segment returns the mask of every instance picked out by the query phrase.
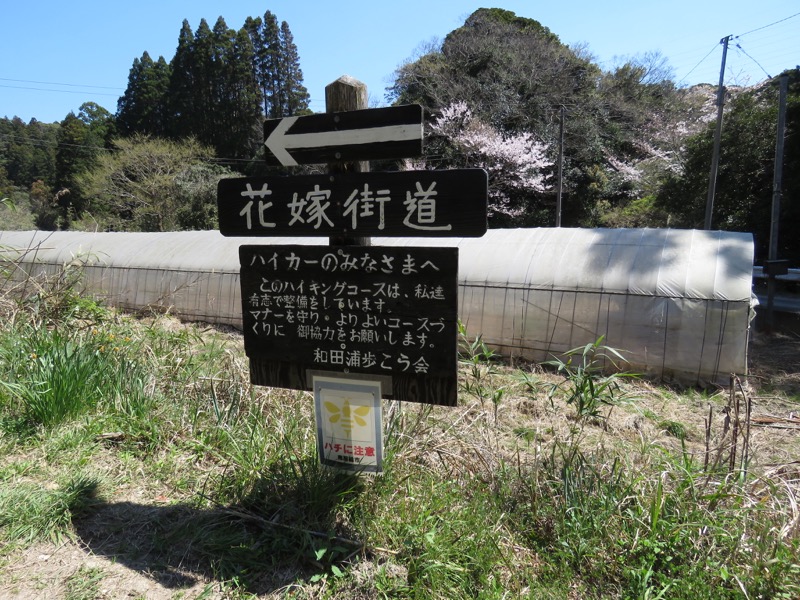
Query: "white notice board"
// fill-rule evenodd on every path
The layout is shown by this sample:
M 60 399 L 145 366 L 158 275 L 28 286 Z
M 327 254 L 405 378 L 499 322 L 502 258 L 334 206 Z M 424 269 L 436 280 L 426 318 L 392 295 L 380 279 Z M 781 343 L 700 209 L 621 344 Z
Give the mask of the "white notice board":
M 381 382 L 331 377 L 313 376 L 313 383 L 317 428 L 317 444 L 321 463 L 328 466 L 349 471 L 364 472 L 382 472 L 383 457 L 382 434 Z

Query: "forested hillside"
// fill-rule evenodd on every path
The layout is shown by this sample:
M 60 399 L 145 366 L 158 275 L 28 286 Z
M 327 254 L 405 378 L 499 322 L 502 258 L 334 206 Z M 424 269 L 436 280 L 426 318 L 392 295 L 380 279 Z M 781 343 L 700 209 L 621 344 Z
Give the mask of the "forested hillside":
M 263 118 L 307 113 L 309 95 L 304 86 L 298 51 L 288 24 L 267 11 L 263 17 L 249 18 L 239 30 L 230 29 L 220 16 L 212 29 L 203 19 L 194 33 L 186 20 L 179 31 L 176 53 L 169 62 L 163 56 L 154 61 L 148 52 L 133 60 L 126 91 L 118 101 L 116 114 L 90 102 L 82 105 L 77 115 L 70 112 L 60 123 L 44 124 L 34 120 L 27 124 L 16 118 L 0 120 L 0 194 L 10 199 L 20 214 L 8 219 L 10 226 L 35 226 L 42 229 L 73 228 L 158 231 L 216 227 L 216 181 L 235 172 L 260 172 Z
M 654 51 L 626 58 L 604 71 L 594 60 L 588 47 L 568 47 L 544 25 L 500 9 L 479 9 L 440 42 L 432 43 L 396 71 L 386 99 L 394 103 L 420 103 L 426 108 L 426 155 L 408 166 L 416 168 L 484 167 L 490 174 L 490 226 L 551 226 L 555 224 L 559 155 L 563 152 L 563 226 L 643 226 L 702 227 L 708 181 L 716 90 L 710 86 L 678 87 L 666 59 Z M 308 93 L 304 87 L 299 53 L 288 25 L 267 11 L 263 17 L 248 18 L 239 30 L 230 29 L 221 16 L 212 27 L 203 20 L 194 32 L 186 20 L 180 29 L 174 57 L 153 59 L 147 51 L 133 61 L 127 88 L 114 113 L 90 102 L 55 124 L 0 119 L 0 194 L 11 199 L 19 211 L 2 208 L 7 227 L 80 228 L 160 230 L 215 227 L 214 191 L 217 179 L 235 172 L 254 174 L 266 172 L 260 158 L 263 118 L 308 113 Z M 754 232 L 760 258 L 764 257 L 768 234 L 778 102 L 777 78 L 751 88 L 727 90 L 713 228 Z M 782 230 L 788 232 L 797 220 L 800 107 L 800 70 L 787 70 L 790 79 L 784 167 Z M 800 259 L 800 241 L 784 234 L 779 254 L 796 262 Z

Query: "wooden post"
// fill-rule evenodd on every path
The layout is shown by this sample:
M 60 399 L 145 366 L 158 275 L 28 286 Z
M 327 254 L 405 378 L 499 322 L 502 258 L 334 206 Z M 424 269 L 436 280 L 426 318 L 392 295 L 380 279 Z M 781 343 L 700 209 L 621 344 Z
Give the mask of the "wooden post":
M 326 107 L 326 112 L 331 113 L 367 109 L 368 105 L 367 85 L 347 75 L 345 75 L 325 87 Z M 328 172 L 334 176 L 339 173 L 369 172 L 369 164 L 366 160 L 356 162 L 338 162 L 328 164 Z M 329 245 L 335 246 L 344 245 L 358 245 L 367 246 L 371 245 L 370 238 L 344 235 L 329 237 Z

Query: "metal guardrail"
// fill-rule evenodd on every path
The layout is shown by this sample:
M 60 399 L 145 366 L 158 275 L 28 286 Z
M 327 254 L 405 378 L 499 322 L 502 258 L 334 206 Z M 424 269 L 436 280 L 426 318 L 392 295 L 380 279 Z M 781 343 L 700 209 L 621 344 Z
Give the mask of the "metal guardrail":
M 777 275 L 776 278 L 779 281 L 796 283 L 800 283 L 800 268 L 790 268 L 788 274 L 782 275 Z M 753 269 L 753 279 L 756 280 L 767 279 L 767 275 L 765 275 L 761 266 L 755 266 Z

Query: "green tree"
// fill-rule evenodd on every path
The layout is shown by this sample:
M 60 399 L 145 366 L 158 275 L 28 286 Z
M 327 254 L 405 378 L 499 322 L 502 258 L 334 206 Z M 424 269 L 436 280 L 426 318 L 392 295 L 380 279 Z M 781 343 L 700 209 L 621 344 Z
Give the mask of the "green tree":
M 32 118 L 28 125 L 27 130 L 29 143 L 33 146 L 33 168 L 32 179 L 45 181 L 48 185 L 52 185 L 55 179 L 55 169 L 56 139 L 59 126 L 55 123 L 44 123 Z M 31 182 L 23 181 L 22 186 Z
M 655 55 L 631 61 L 616 73 L 604 74 L 584 49 L 567 47 L 547 28 L 535 20 L 518 17 L 512 12 L 499 9 L 479 9 L 467 18 L 463 26 L 448 34 L 441 44 L 426 48 L 421 57 L 397 69 L 388 98 L 399 103 L 420 103 L 433 115 L 456 102 L 465 101 L 477 118 L 507 136 L 528 134 L 551 149 L 551 161 L 558 147 L 561 108 L 565 108 L 565 169 L 563 223 L 574 225 L 597 225 L 600 212 L 597 207 L 637 198 L 644 190 L 638 168 L 640 163 L 660 153 L 660 148 L 650 143 L 651 132 L 670 127 L 662 121 L 669 104 L 680 105 L 680 95 L 665 78 L 668 73 Z M 539 196 L 535 205 L 548 208 L 530 216 L 538 224 L 554 224 L 555 194 L 551 191 Z
M 178 45 L 174 56 L 170 63 L 170 72 L 171 72 L 167 102 L 167 111 L 169 115 L 169 121 L 168 132 L 171 138 L 179 138 L 191 135 L 195 127 L 194 120 L 197 113 L 194 103 L 196 81 L 194 64 L 193 49 L 194 36 L 188 21 L 184 20 L 179 34 Z
M 79 176 L 84 172 L 93 168 L 99 158 L 109 146 L 115 131 L 114 117 L 104 108 L 91 102 L 81 105 L 78 115 L 70 112 L 61 123 L 57 138 L 58 144 L 55 161 L 56 171 L 55 187 L 61 210 L 61 226 L 68 227 L 71 219 L 81 214 L 87 205 L 87 197 L 78 183 Z
M 61 212 L 57 203 L 57 199 L 53 195 L 52 190 L 42 180 L 36 180 L 31 186 L 29 195 L 31 211 L 34 215 L 34 221 L 35 225 L 38 229 L 51 231 L 58 228 L 61 218 Z
M 276 16 L 267 10 L 263 18 L 248 17 L 240 31 L 229 28 L 222 17 L 218 18 L 212 30 L 203 18 L 194 34 L 187 20 L 183 21 L 175 54 L 169 65 L 161 58 L 154 63 L 147 52 L 133 62 L 126 91 L 118 103 L 119 130 L 124 135 L 142 133 L 169 137 L 178 140 L 192 137 L 204 144 L 212 146 L 222 159 L 253 159 L 262 145 L 262 116 L 279 117 L 308 112 L 309 95 L 304 86 L 297 49 L 287 22 L 278 25 Z
M 208 143 L 213 137 L 213 124 L 214 114 L 217 109 L 215 102 L 216 83 L 217 77 L 215 61 L 215 45 L 217 41 L 205 18 L 201 20 L 195 33 L 191 48 L 192 68 L 194 84 L 192 89 L 193 97 L 191 102 L 194 113 L 192 120 L 192 126 L 188 131 L 184 132 L 184 136 L 193 136 L 203 143 Z
M 277 118 L 281 116 L 281 48 L 279 24 L 275 15 L 268 11 L 264 15 L 263 33 L 265 60 L 265 69 L 261 75 L 263 78 L 261 86 L 266 90 L 265 97 L 265 114 L 271 118 Z
M 34 148 L 29 136 L 26 124 L 19 117 L 15 117 L 11 120 L 5 120 L 4 132 L 2 136 L 3 146 L 3 164 L 10 180 L 20 186 L 28 186 L 35 178 L 35 167 Z
M 0 119 L 0 165 L 4 170 L 8 183 L 26 189 L 36 180 L 42 180 L 52 185 L 55 178 L 55 151 L 57 143 L 56 139 L 58 124 L 47 124 L 33 119 L 27 124 L 17 117 Z
M 261 92 L 264 116 L 272 117 L 277 114 L 274 108 L 280 96 L 279 65 L 280 47 L 279 28 L 277 19 L 273 13 L 267 10 L 263 18 L 248 18 L 245 24 L 245 28 L 249 35 L 253 46 L 253 61 L 255 76 Z
M 6 170 L 4 166 L 0 163 L 0 198 L 7 197 L 11 192 L 13 186 L 11 182 L 8 178 Z
M 222 17 L 218 18 L 212 30 L 203 18 L 194 34 L 187 20 L 183 21 L 175 54 L 168 65 L 162 56 L 154 63 L 147 52 L 133 62 L 125 94 L 119 99 L 117 117 L 119 132 L 123 135 L 146 134 L 180 140 L 194 139 L 204 145 L 213 147 L 222 164 L 253 160 L 262 147 L 262 121 L 264 114 L 279 116 L 308 111 L 308 94 L 303 86 L 298 54 L 288 26 L 285 22 L 279 27 L 276 17 L 267 10 L 263 19 L 247 18 L 244 27 L 237 31 L 229 28 Z M 85 206 L 83 191 L 69 178 L 92 164 L 81 138 L 87 133 L 78 119 L 68 118 L 62 133 L 66 147 L 59 158 L 57 184 L 68 191 L 72 210 L 79 215 Z
M 303 85 L 303 78 L 298 51 L 288 24 L 285 20 L 279 24 L 275 15 L 267 10 L 263 18 L 248 18 L 244 28 L 248 33 L 253 45 L 253 61 L 255 74 L 262 97 L 264 114 L 270 118 L 279 118 L 308 112 L 309 95 L 307 90 Z
M 217 112 L 218 118 L 213 144 L 220 156 L 232 158 L 251 158 L 256 150 L 256 140 L 260 140 L 260 132 L 262 119 L 261 108 L 261 93 L 253 71 L 254 51 L 250 36 L 243 27 L 237 32 L 230 30 L 226 31 L 227 43 L 221 46 L 225 51 L 218 56 L 218 63 L 220 70 L 217 95 L 219 106 Z
M 155 63 L 146 50 L 140 59 L 134 59 L 133 65 L 129 73 L 128 84 L 125 92 L 118 102 L 116 121 L 120 134 L 127 135 L 141 133 L 159 136 L 167 135 L 169 123 L 168 98 L 170 79 L 170 67 L 162 56 Z
M 291 116 L 308 112 L 309 94 L 303 83 L 303 75 L 300 66 L 299 54 L 287 22 L 283 21 L 280 28 L 279 39 L 280 43 L 279 68 L 280 101 L 276 103 L 279 107 L 279 116 Z
M 138 135 L 117 139 L 114 143 L 114 151 L 102 154 L 94 168 L 83 172 L 79 178 L 80 187 L 92 201 L 88 208 L 96 221 L 106 230 L 169 231 L 187 227 L 197 227 L 208 224 L 213 212 L 207 205 L 207 199 L 214 194 L 208 192 L 209 187 L 215 190 L 218 179 L 229 171 L 219 168 L 198 168 L 213 157 L 213 151 L 191 139 L 179 142 Z M 204 191 L 194 200 L 190 197 L 202 187 L 199 182 L 201 175 L 205 177 Z
M 417 60 L 402 66 L 395 74 L 395 82 L 390 91 L 390 97 L 399 103 L 419 102 L 433 114 L 456 102 L 466 101 L 471 111 L 483 122 L 506 134 L 530 133 L 552 148 L 557 149 L 559 112 L 562 105 L 570 106 L 566 131 L 566 154 L 571 161 L 566 172 L 568 184 L 565 188 L 567 223 L 578 224 L 587 212 L 583 206 L 576 207 L 577 196 L 587 199 L 581 175 L 593 165 L 603 162 L 603 153 L 596 121 L 583 116 L 595 104 L 595 82 L 600 73 L 599 68 L 561 44 L 556 35 L 535 20 L 516 17 L 513 12 L 497 9 L 481 9 L 471 14 L 462 27 L 448 34 L 439 47 L 431 48 Z M 553 195 L 540 195 L 539 205 L 549 205 L 549 212 L 538 214 L 539 224 L 552 224 L 555 201 Z
M 194 162 L 183 169 L 174 179 L 174 194 L 176 206 L 176 228 L 182 230 L 208 230 L 217 229 L 219 225 L 217 203 L 217 185 L 220 179 L 237 175 L 226 167 L 215 164 Z
M 202 143 L 214 147 L 219 156 L 227 158 L 250 158 L 255 150 L 261 116 L 261 96 L 254 70 L 255 55 L 250 34 L 244 27 L 239 32 L 229 28 L 221 16 L 212 30 L 203 18 L 193 36 L 186 20 L 183 24 L 175 57 L 171 63 L 172 73 L 169 88 L 171 106 L 169 110 L 173 122 L 169 134 L 174 139 L 195 138 Z

